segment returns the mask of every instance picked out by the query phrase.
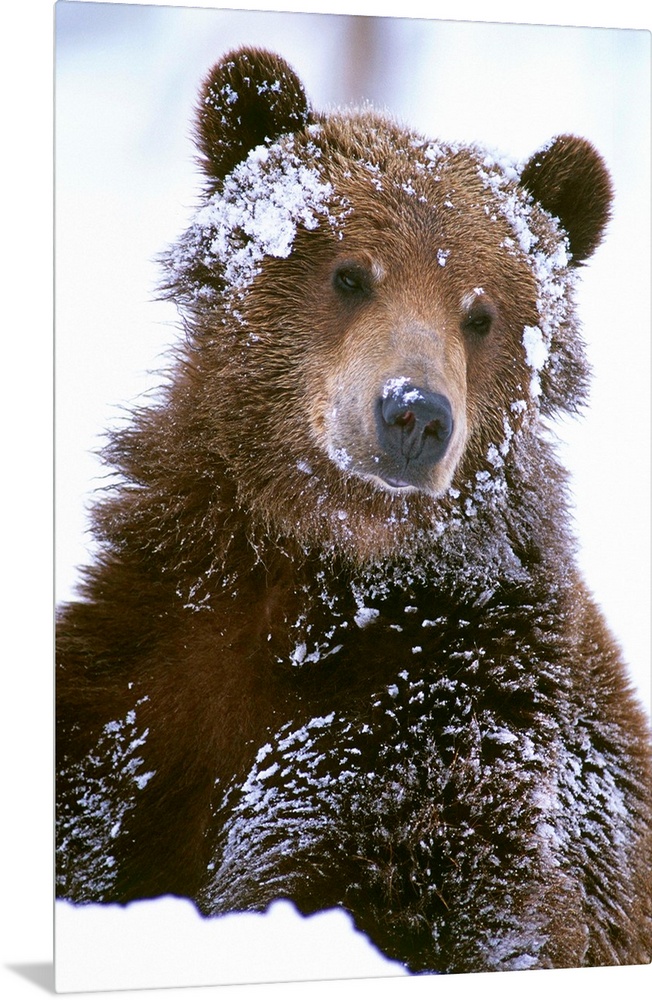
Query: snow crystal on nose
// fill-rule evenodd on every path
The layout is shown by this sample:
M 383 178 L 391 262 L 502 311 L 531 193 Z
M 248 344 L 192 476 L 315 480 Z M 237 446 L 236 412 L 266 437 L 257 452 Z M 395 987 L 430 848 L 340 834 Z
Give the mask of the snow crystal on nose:
M 403 376 L 388 379 L 383 386 L 380 396 L 384 399 L 391 397 L 407 404 L 417 402 L 424 398 L 420 390 L 411 386 L 408 378 Z
M 408 379 L 403 376 L 402 377 L 392 378 L 387 381 L 383 387 L 382 392 L 382 398 L 386 398 L 391 395 L 398 395 L 408 383 Z

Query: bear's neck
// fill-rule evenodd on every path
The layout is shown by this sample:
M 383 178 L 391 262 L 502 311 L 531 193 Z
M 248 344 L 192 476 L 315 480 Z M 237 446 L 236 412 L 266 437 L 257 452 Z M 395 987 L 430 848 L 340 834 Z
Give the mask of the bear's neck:
M 463 481 L 439 505 L 433 504 L 431 521 L 414 517 L 414 529 L 403 547 L 360 560 L 344 545 L 298 545 L 290 538 L 282 538 L 270 543 L 266 532 L 257 543 L 265 561 L 275 559 L 271 548 L 292 562 L 298 585 L 310 584 L 311 579 L 349 581 L 354 595 L 379 600 L 395 592 L 407 594 L 427 589 L 481 604 L 499 591 L 536 587 L 538 591 L 575 578 L 575 543 L 567 528 L 566 476 L 547 442 L 533 434 L 515 442 L 509 465 L 496 471 L 493 479 Z
M 177 448 L 178 463 L 160 471 L 160 463 L 151 463 L 137 478 L 151 480 L 142 490 L 121 489 L 100 511 L 96 524 L 115 560 L 126 564 L 172 588 L 188 610 L 209 611 L 219 605 L 226 590 L 247 581 L 257 592 L 269 586 L 270 579 L 284 579 L 284 589 L 306 594 L 308 602 L 332 600 L 321 581 L 334 580 L 348 588 L 352 607 L 373 607 L 373 601 L 394 599 L 392 595 L 405 595 L 408 604 L 425 591 L 480 606 L 500 591 L 553 587 L 556 580 L 573 578 L 573 545 L 566 528 L 565 476 L 547 443 L 533 433 L 513 441 L 508 463 L 495 474 L 494 489 L 479 488 L 470 476 L 438 506 L 420 507 L 403 548 L 397 545 L 391 553 L 377 552 L 362 560 L 342 544 L 279 533 L 243 505 L 227 468 L 214 456 L 211 478 L 198 481 Z M 133 456 L 141 462 L 141 450 L 132 447 Z M 122 471 L 135 479 L 133 467 Z

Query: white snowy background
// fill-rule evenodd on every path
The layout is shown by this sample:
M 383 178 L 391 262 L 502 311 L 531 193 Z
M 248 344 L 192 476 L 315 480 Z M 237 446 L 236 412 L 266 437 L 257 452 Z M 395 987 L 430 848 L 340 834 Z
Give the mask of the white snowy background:
M 573 131 L 592 140 L 608 161 L 617 188 L 614 218 L 604 245 L 584 271 L 579 306 L 595 375 L 591 407 L 584 418 L 563 428 L 565 460 L 572 471 L 583 569 L 624 650 L 642 698 L 649 706 L 650 240 L 650 33 L 613 29 L 618 23 L 641 26 L 622 3 L 606 29 L 470 23 L 463 18 L 522 19 L 525 5 L 504 3 L 421 4 L 404 0 L 401 15 L 455 17 L 460 21 L 378 20 L 381 56 L 358 92 L 360 55 L 346 17 L 252 12 L 206 9 L 203 2 L 173 6 L 63 2 L 57 5 L 56 92 L 56 597 L 63 600 L 74 594 L 75 567 L 87 560 L 86 509 L 99 472 L 92 453 L 120 409 L 156 383 L 155 372 L 176 333 L 174 308 L 152 301 L 158 275 L 154 257 L 183 229 L 199 186 L 188 129 L 199 80 L 222 52 L 247 42 L 278 50 L 294 65 L 318 107 L 367 97 L 432 137 L 480 141 L 516 156 L 527 156 L 556 133 Z M 59 988 L 78 989 L 367 976 L 389 977 L 393 972 L 339 912 L 302 920 L 285 904 L 276 905 L 271 916 L 200 922 L 187 902 L 165 900 L 126 908 L 58 909 Z M 10 517 L 3 518 L 9 554 L 16 550 L 22 566 L 8 590 L 21 607 L 40 597 L 51 563 L 48 552 L 28 547 L 48 521 L 49 451 L 27 418 L 38 398 L 50 395 L 47 379 L 40 381 L 50 333 L 34 325 L 49 297 L 49 276 L 32 272 L 48 240 L 47 203 L 40 218 L 27 214 L 40 186 L 48 188 L 50 162 L 47 148 L 16 172 L 25 187 L 6 186 L 4 202 L 20 226 L 22 239 L 4 246 L 28 287 L 7 283 L 7 299 L 19 301 L 10 323 L 12 353 L 5 374 L 5 432 L 16 472 L 4 489 Z M 36 910 L 52 870 L 33 846 L 48 854 L 49 836 L 34 840 L 34 728 L 49 731 L 50 720 L 34 717 L 40 690 L 49 686 L 49 634 L 41 641 L 21 622 L 9 659 L 23 686 L 5 701 L 7 790 L 16 794 L 15 835 L 2 852 L 15 908 L 3 939 L 13 943 L 7 996 L 21 996 L 34 983 L 51 987 L 50 974 L 16 935 L 32 918 L 41 950 L 43 918 Z M 531 973 L 490 976 L 363 980 L 352 987 L 365 996 L 458 995 L 465 985 L 498 996 L 555 989 L 557 982 L 618 989 L 632 970 L 586 970 L 574 973 Z M 2 98 L 20 106 L 19 125 L 49 90 L 47 76 L 30 83 L 29 47 Z M 334 996 L 341 984 L 232 987 L 239 997 Z M 569 2 L 528 10 L 529 19 L 586 24 L 585 5 Z M 285 3 L 286 8 L 396 14 L 393 4 Z M 27 17 L 22 36 L 43 39 L 45 30 Z M 31 149 L 32 135 L 20 132 L 14 158 Z M 32 465 L 23 456 L 33 437 L 39 444 Z M 35 812 L 48 835 L 49 812 Z M 49 785 L 39 778 L 42 798 L 51 801 Z M 232 995 L 226 987 L 209 995 Z

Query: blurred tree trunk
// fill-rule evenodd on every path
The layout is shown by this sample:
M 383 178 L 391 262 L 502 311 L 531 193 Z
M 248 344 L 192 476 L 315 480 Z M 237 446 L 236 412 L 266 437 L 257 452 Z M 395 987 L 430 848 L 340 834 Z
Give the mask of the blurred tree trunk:
M 345 30 L 345 52 L 343 60 L 344 71 L 339 88 L 338 101 L 347 104 L 358 104 L 365 101 L 370 101 L 375 104 L 384 104 L 388 97 L 388 90 L 394 71 L 391 56 L 391 19 L 365 16 L 352 16 L 347 18 Z

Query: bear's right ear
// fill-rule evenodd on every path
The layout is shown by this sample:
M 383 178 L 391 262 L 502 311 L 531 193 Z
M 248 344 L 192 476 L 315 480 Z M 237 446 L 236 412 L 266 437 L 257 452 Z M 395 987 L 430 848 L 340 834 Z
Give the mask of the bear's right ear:
M 304 89 L 297 75 L 282 58 L 266 51 L 252 48 L 243 48 L 227 55 L 214 67 L 205 82 L 200 97 L 197 120 L 197 144 L 201 153 L 204 170 L 211 180 L 219 182 L 258 145 L 275 140 L 281 134 L 294 132 L 307 124 L 309 109 Z
M 601 156 L 587 140 L 571 135 L 562 135 L 557 137 L 544 148 L 530 158 L 521 175 L 520 183 L 550 214 L 559 219 L 568 236 L 573 265 L 580 265 L 592 254 L 599 244 L 610 215 L 613 192 L 608 170 Z

